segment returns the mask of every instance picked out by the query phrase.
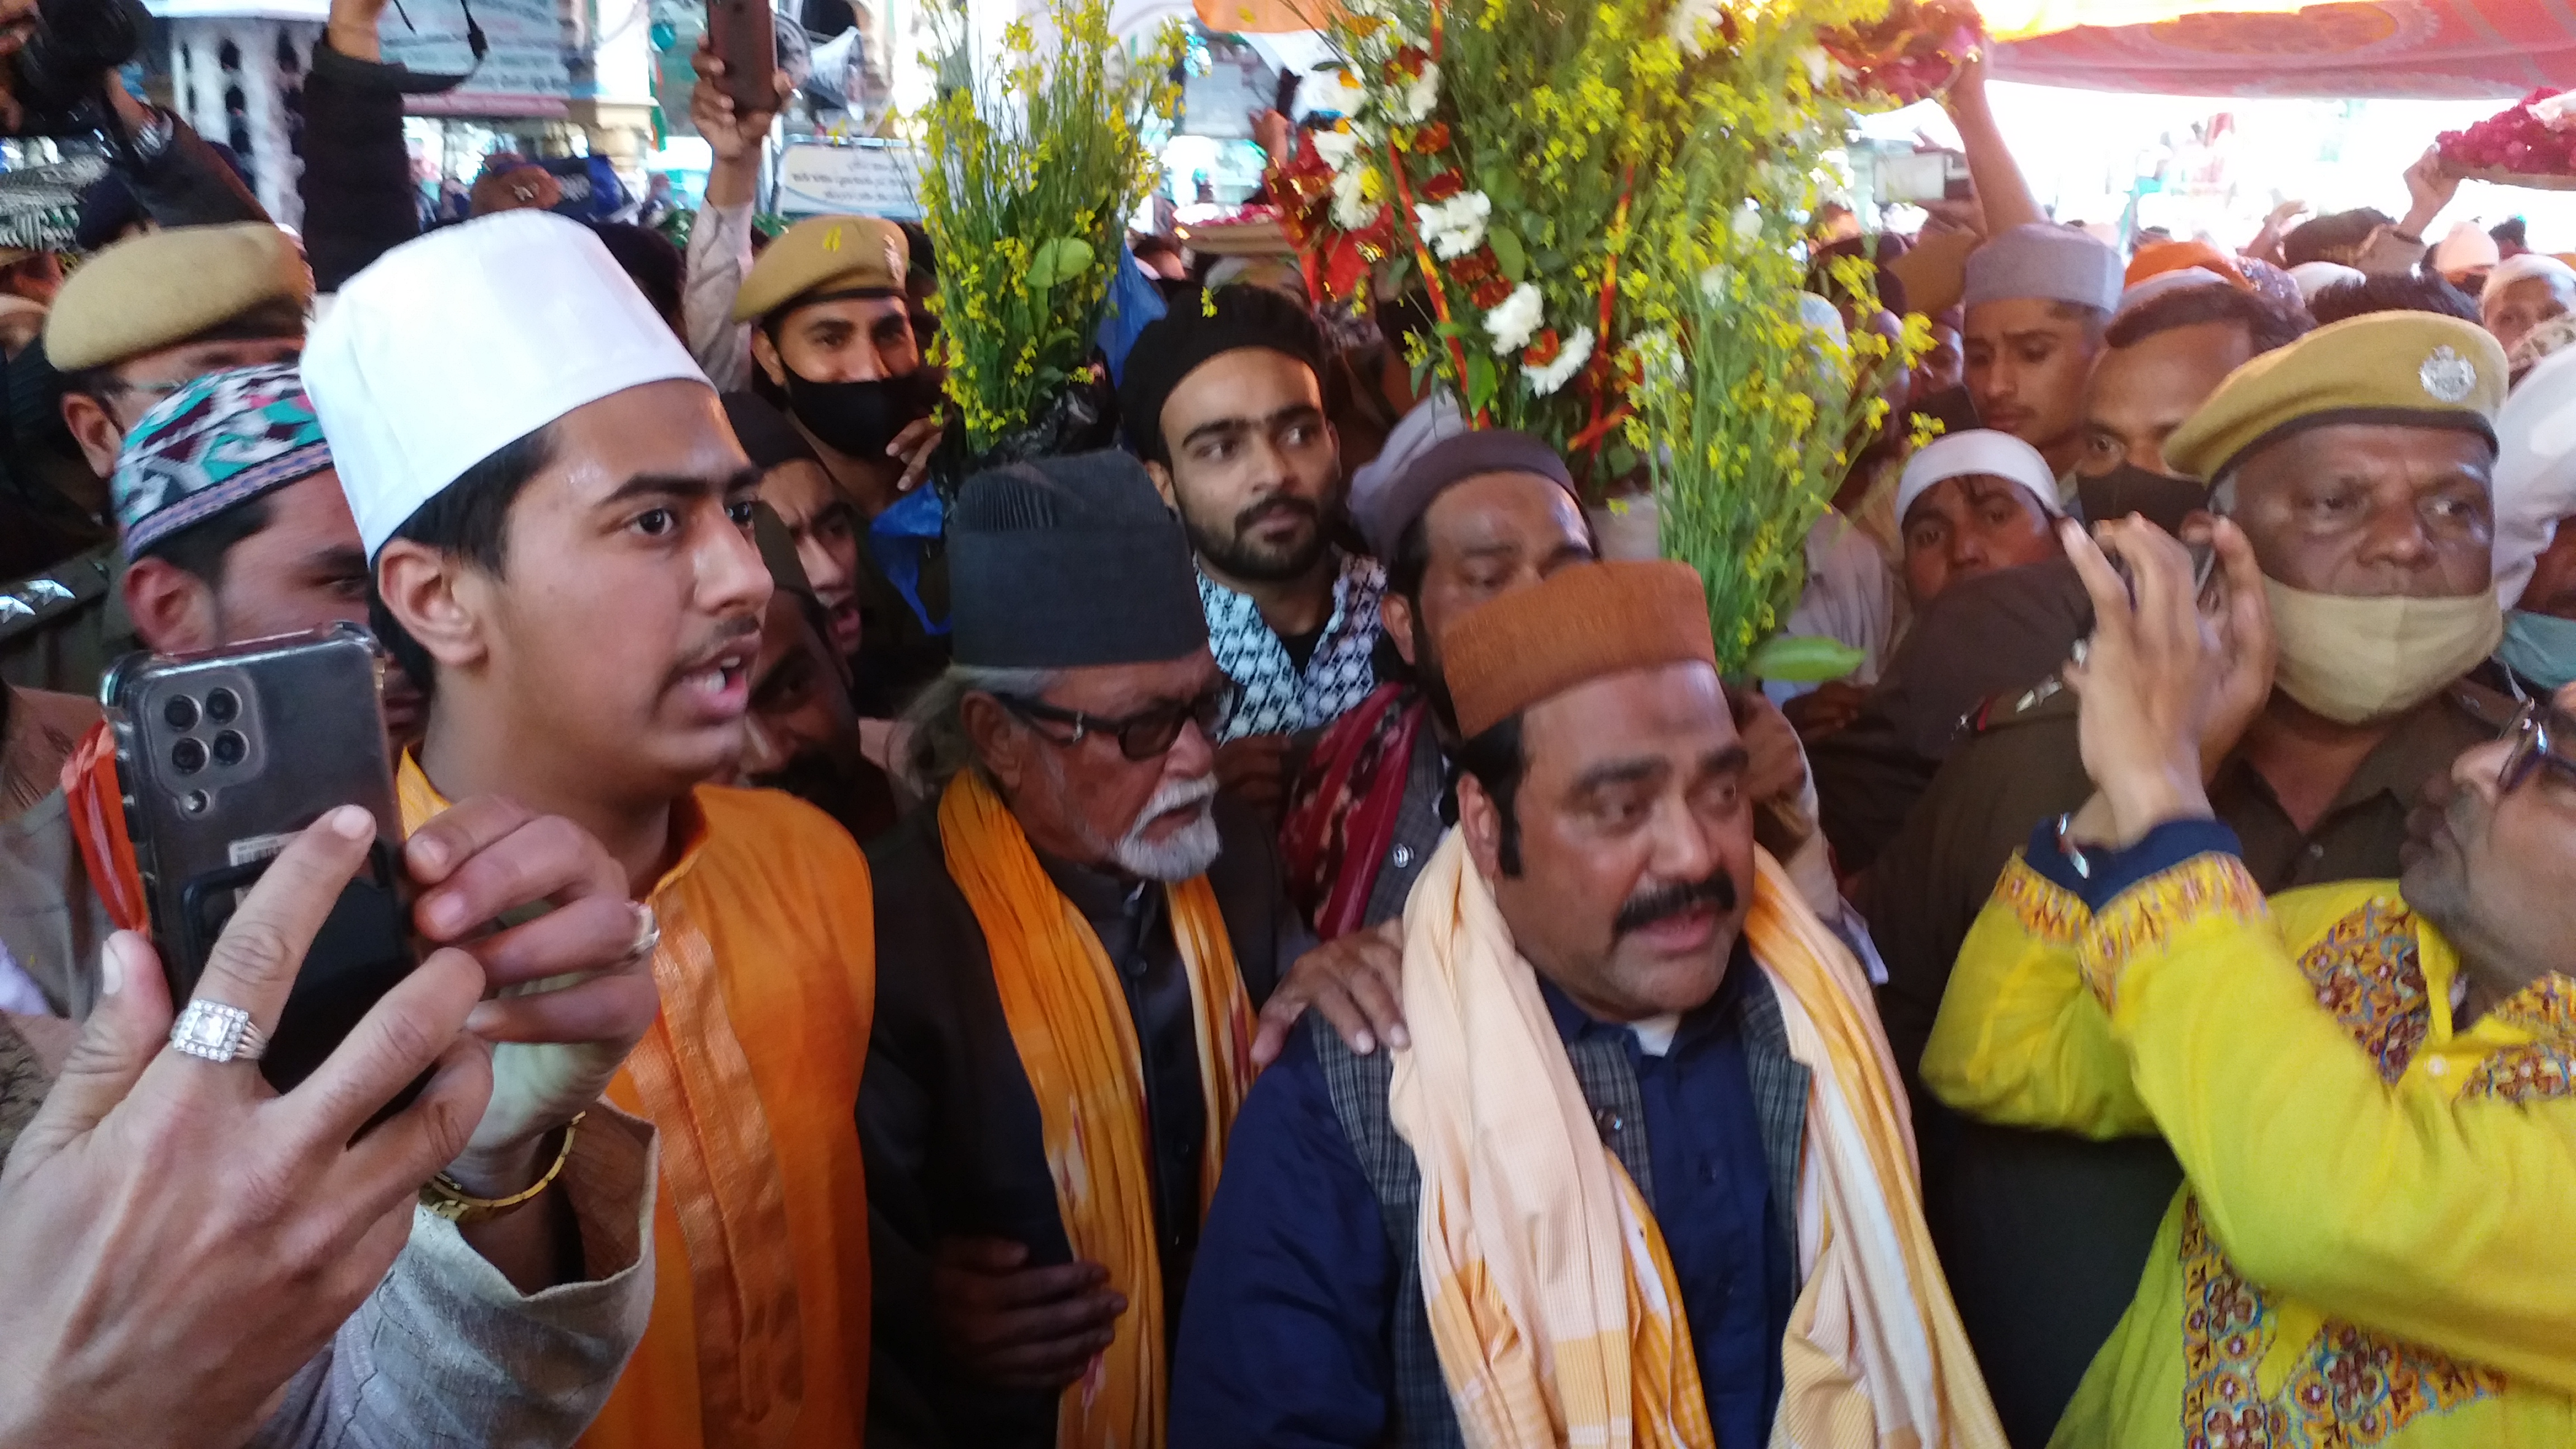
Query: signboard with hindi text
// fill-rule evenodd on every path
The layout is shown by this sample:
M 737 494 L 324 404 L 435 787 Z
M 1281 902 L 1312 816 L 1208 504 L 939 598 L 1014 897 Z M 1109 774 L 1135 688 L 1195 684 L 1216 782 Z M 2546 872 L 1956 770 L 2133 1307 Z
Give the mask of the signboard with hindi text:
M 789 215 L 846 214 L 880 217 L 900 221 L 919 221 L 923 214 L 919 196 L 920 159 L 914 147 L 904 143 L 864 142 L 852 145 L 802 143 L 785 146 L 778 163 L 776 211 Z
M 410 25 L 390 6 L 379 23 L 384 59 L 422 73 L 451 74 L 473 72 L 455 89 L 441 93 L 405 95 L 405 109 L 412 114 L 442 116 L 564 118 L 572 85 L 566 65 L 564 28 L 558 0 L 473 0 L 473 15 L 488 43 L 487 54 L 478 68 L 468 44 L 464 9 L 453 0 L 409 0 Z

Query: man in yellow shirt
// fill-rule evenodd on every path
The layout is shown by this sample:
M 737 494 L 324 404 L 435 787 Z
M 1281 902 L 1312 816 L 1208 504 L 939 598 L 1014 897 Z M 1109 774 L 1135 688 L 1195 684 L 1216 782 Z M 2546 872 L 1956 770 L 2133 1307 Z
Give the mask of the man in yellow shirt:
M 704 786 L 737 756 L 770 579 L 747 531 L 758 480 L 698 367 L 590 232 L 546 213 L 518 211 L 481 220 L 398 247 L 349 282 L 310 341 L 303 372 L 371 563 L 375 629 L 433 698 L 424 740 L 401 770 L 405 815 L 418 819 L 451 797 L 495 791 L 581 824 L 603 843 L 660 922 L 652 966 L 663 1009 L 607 1095 L 661 1129 L 653 1315 L 641 1347 L 584 1443 L 593 1446 L 821 1446 L 859 1443 L 869 1348 L 866 1198 L 852 1114 L 873 1008 L 873 925 L 865 860 L 829 817 L 781 794 Z
M 2308 887 L 2266 901 L 2211 809 L 2201 775 L 2208 741 L 2243 725 L 2272 675 L 2269 622 L 2252 549 L 2231 522 L 2215 530 L 2230 593 L 2222 615 L 2196 617 L 2190 556 L 2152 525 L 2125 519 L 2069 543 L 2099 618 L 2083 664 L 2071 668 L 2095 798 L 2016 857 L 1969 937 L 1923 1067 L 1926 1081 L 1950 1103 L 1988 1119 L 2109 1136 L 2161 1132 L 2186 1170 L 2128 1314 L 2094 1363 L 2052 1442 L 2067 1446 L 2229 1445 L 2558 1446 L 2576 1437 L 2576 1024 L 2576 908 L 2565 887 L 2576 844 L 2576 689 L 2528 710 L 2505 739 L 2465 751 L 2416 827 L 2402 879 Z

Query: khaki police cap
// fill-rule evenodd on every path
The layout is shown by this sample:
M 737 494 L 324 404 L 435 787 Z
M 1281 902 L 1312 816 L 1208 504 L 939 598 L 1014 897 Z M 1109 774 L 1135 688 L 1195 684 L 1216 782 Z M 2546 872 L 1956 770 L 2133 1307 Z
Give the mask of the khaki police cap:
M 61 289 L 49 315 L 44 337 L 47 358 L 58 370 L 71 371 L 114 364 L 188 340 L 263 305 L 284 300 L 301 309 L 309 305 L 313 291 L 311 273 L 292 239 L 277 227 L 259 222 L 224 226 L 179 227 L 114 243 L 77 269 Z
M 898 295 L 905 291 L 910 253 L 904 232 L 891 221 L 857 216 L 822 216 L 796 223 L 764 249 L 739 291 L 731 316 L 736 322 L 762 318 L 802 298 L 823 294 L 872 293 Z
M 2257 448 L 2297 430 L 2337 422 L 2379 422 L 2471 431 L 2494 442 L 2493 421 L 2506 396 L 2509 369 L 2502 349 L 2490 334 L 2474 323 L 2422 311 L 2372 313 L 2318 329 L 2291 345 L 2256 358 L 2235 371 L 2165 445 L 2165 456 L 2178 471 L 2215 482 Z

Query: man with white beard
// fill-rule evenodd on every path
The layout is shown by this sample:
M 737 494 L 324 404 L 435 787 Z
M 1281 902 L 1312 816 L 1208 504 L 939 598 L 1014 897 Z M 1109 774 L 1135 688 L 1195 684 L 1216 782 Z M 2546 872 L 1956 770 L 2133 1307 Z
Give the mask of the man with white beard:
M 1274 842 L 1259 821 L 1216 798 L 1215 746 L 1237 692 L 1213 659 L 1187 538 L 1138 462 L 1118 452 L 1013 464 L 968 480 L 949 518 L 955 663 L 914 708 L 910 770 L 929 805 L 870 849 L 876 895 L 880 994 L 858 1111 L 871 1203 L 877 1321 L 936 1328 L 879 1335 L 871 1371 L 871 1444 L 1159 1444 L 1169 1350 L 1202 1216 L 1235 1111 L 1249 1085 L 1255 1010 L 1293 1010 L 1348 948 L 1317 950 L 1273 993 L 1308 940 L 1284 893 Z

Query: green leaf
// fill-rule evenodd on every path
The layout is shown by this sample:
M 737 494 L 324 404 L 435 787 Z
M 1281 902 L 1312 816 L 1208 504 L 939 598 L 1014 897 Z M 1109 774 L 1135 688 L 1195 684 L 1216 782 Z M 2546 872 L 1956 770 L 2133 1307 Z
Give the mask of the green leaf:
M 1034 250 L 1026 284 L 1032 292 L 1043 293 L 1055 287 L 1078 279 L 1090 268 L 1095 254 L 1088 242 L 1076 237 L 1060 237 L 1042 244 Z
M 1764 680 L 1797 683 L 1820 683 L 1844 678 L 1866 661 L 1866 652 L 1833 639 L 1819 636 L 1774 635 L 1755 650 L 1747 665 L 1747 672 Z
M 1484 410 L 1493 399 L 1497 386 L 1496 370 L 1492 358 L 1483 351 L 1472 351 L 1468 356 L 1469 414 Z
M 1524 281 L 1528 259 L 1518 235 L 1507 227 L 1497 225 L 1488 227 L 1487 243 L 1493 250 L 1503 273 L 1516 285 Z
M 1614 445 L 1607 448 L 1603 455 L 1603 461 L 1610 475 L 1614 477 L 1625 476 L 1636 468 L 1640 460 L 1635 450 L 1624 445 Z

